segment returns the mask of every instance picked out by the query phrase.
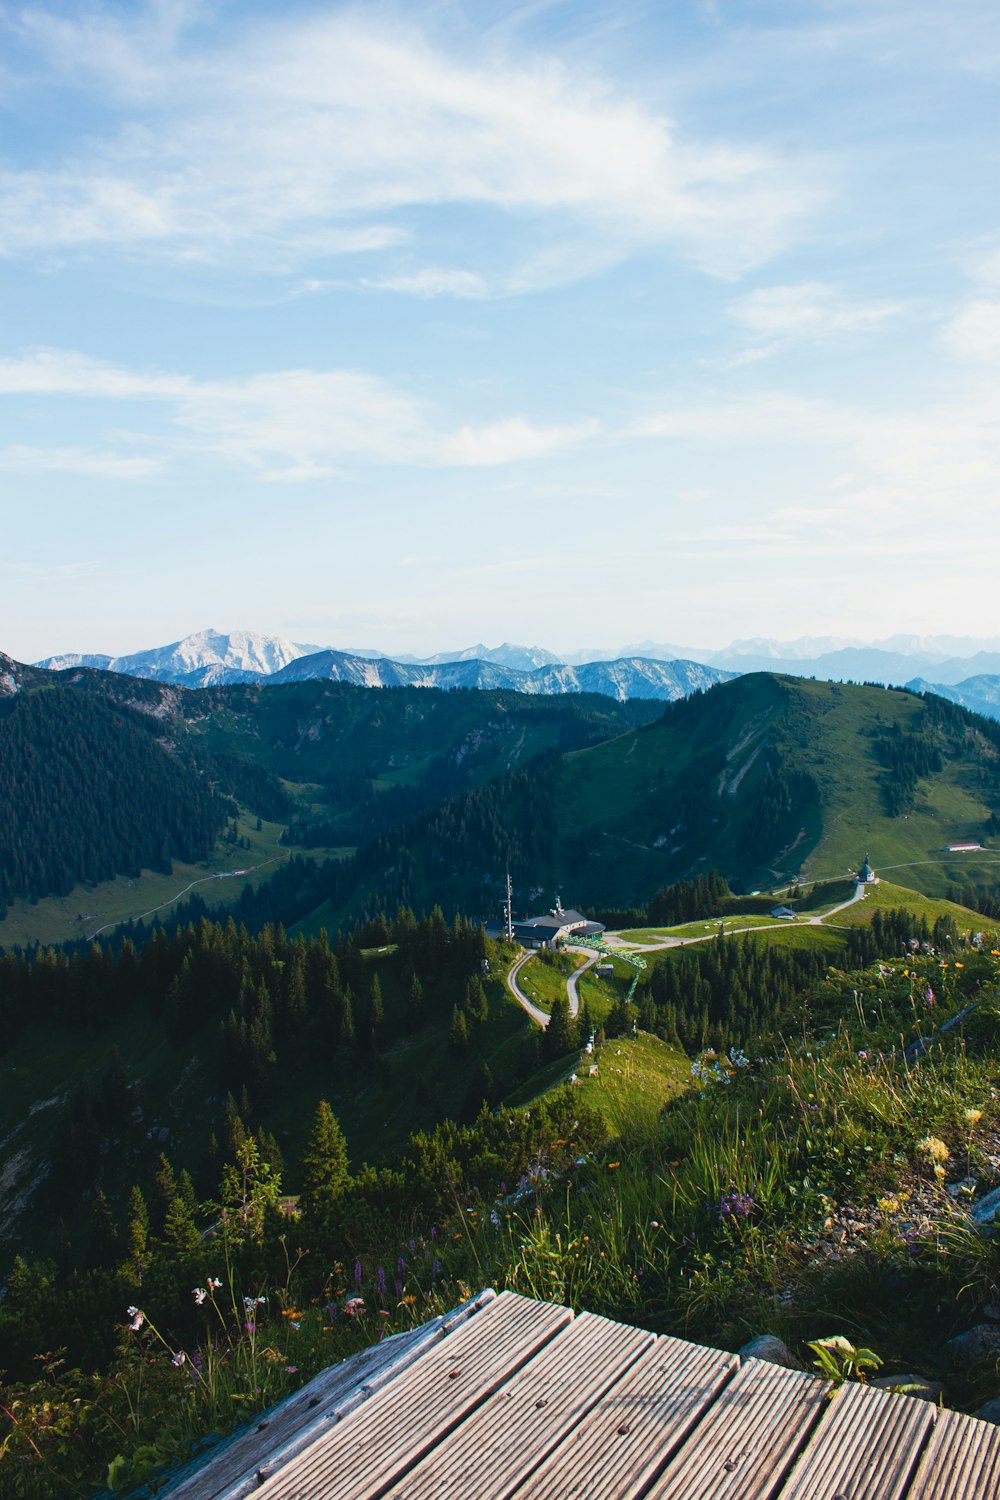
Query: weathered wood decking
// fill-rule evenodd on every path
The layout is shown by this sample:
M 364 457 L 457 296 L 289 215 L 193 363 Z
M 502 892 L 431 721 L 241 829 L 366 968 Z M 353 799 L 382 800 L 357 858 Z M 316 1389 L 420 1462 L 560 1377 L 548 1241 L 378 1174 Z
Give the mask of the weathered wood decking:
M 455 1313 L 372 1349 L 326 1372 L 167 1491 L 171 1500 L 354 1500 L 628 1500 L 985 1500 L 1000 1497 L 1000 1428 L 909 1397 L 852 1384 L 831 1397 L 826 1380 L 740 1357 L 506 1293 L 485 1292 Z

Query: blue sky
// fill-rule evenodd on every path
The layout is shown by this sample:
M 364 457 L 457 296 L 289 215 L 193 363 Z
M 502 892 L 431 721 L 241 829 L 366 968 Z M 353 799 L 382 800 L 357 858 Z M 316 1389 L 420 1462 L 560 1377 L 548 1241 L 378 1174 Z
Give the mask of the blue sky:
M 133 651 L 204 627 L 253 628 L 316 643 L 422 652 L 511 638 L 561 649 L 651 639 L 710 645 L 750 635 L 994 634 L 1000 535 L 1000 13 L 992 0 L 832 0 L 483 4 L 130 3 L 0 6 L 0 648 L 26 660 L 59 650 Z

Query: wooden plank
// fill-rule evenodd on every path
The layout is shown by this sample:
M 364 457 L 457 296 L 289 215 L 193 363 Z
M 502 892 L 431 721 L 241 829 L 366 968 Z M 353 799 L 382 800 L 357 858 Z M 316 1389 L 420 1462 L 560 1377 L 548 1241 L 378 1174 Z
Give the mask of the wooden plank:
M 829 1387 L 827 1381 L 748 1358 L 647 1493 L 651 1500 L 736 1500 L 769 1500 L 777 1491 L 822 1414 Z
M 664 1336 L 626 1372 L 516 1493 L 519 1500 L 631 1500 L 642 1495 L 738 1369 L 740 1360 L 734 1355 Z
M 898 1500 L 905 1495 L 934 1422 L 935 1408 L 931 1403 L 858 1384 L 844 1384 L 836 1394 L 816 1436 L 802 1456 L 781 1495 L 781 1500 L 886 1500 Z
M 439 1500 L 443 1496 L 475 1496 L 475 1500 L 506 1500 L 566 1434 L 579 1424 L 610 1386 L 655 1342 L 654 1334 L 584 1312 L 415 1467 L 407 1471 L 389 1493 L 393 1500 Z
M 466 1303 L 406 1333 L 394 1335 L 321 1372 L 297 1392 L 261 1414 L 252 1425 L 182 1470 L 162 1494 L 170 1500 L 239 1500 L 259 1489 L 262 1474 L 272 1473 L 332 1423 L 338 1421 L 371 1393 L 396 1376 L 429 1346 L 440 1341 L 476 1313 L 484 1314 L 497 1295 L 489 1288 Z
M 942 1410 L 937 1412 L 934 1431 L 915 1478 L 907 1494 L 907 1500 L 995 1500 L 1000 1494 L 1000 1427 L 956 1412 Z
M 265 1500 L 310 1500 L 316 1496 L 335 1496 L 337 1500 L 376 1500 L 408 1469 L 417 1463 L 573 1319 L 572 1311 L 504 1292 L 497 1298 L 488 1315 L 488 1332 L 478 1333 L 476 1318 L 432 1349 L 330 1431 L 325 1433 L 256 1491 Z

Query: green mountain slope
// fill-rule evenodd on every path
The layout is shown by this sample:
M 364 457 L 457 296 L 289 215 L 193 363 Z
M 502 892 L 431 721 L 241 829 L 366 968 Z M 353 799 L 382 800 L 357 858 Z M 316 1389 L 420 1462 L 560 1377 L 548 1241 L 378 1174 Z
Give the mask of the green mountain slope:
M 207 886 L 220 871 L 284 862 L 289 844 L 322 858 L 329 850 L 349 850 L 546 751 L 580 748 L 647 721 L 660 710 L 656 703 L 619 704 L 592 694 L 540 700 L 509 692 L 442 692 L 429 689 L 371 690 L 346 684 L 310 682 L 262 690 L 252 686 L 192 691 L 88 669 L 51 672 L 0 659 L 0 945 L 69 939 L 99 926 L 156 909 L 193 885 L 213 904 L 238 897 L 241 886 Z M 215 842 L 238 804 L 244 816 L 238 839 Z M 253 831 L 258 819 L 274 827 L 265 849 Z
M 949 842 L 987 842 L 1000 801 L 1000 733 L 994 725 L 947 703 L 897 690 L 806 681 L 756 673 L 669 707 L 657 721 L 580 751 L 548 756 L 477 791 L 451 800 L 420 824 L 387 838 L 381 860 L 359 863 L 355 890 L 348 897 L 342 882 L 324 916 L 394 905 L 399 898 L 420 906 L 433 899 L 474 911 L 497 907 L 497 878 L 509 863 L 524 905 L 535 887 L 576 904 L 624 907 L 646 901 L 657 887 L 715 867 L 738 889 L 765 888 L 797 875 L 809 880 L 842 877 L 870 851 L 877 867 L 935 895 L 953 886 L 978 887 L 995 880 L 1000 854 L 948 855 Z

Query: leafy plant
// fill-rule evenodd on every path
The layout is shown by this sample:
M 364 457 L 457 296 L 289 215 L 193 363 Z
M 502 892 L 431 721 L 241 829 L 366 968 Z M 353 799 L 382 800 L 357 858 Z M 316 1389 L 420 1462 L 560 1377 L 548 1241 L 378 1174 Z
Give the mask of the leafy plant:
M 844 1336 L 834 1335 L 823 1339 L 809 1342 L 808 1347 L 816 1353 L 817 1359 L 812 1363 L 838 1388 L 852 1378 L 863 1382 L 867 1377 L 868 1372 L 880 1368 L 883 1360 L 871 1350 L 866 1348 L 857 1348 Z

